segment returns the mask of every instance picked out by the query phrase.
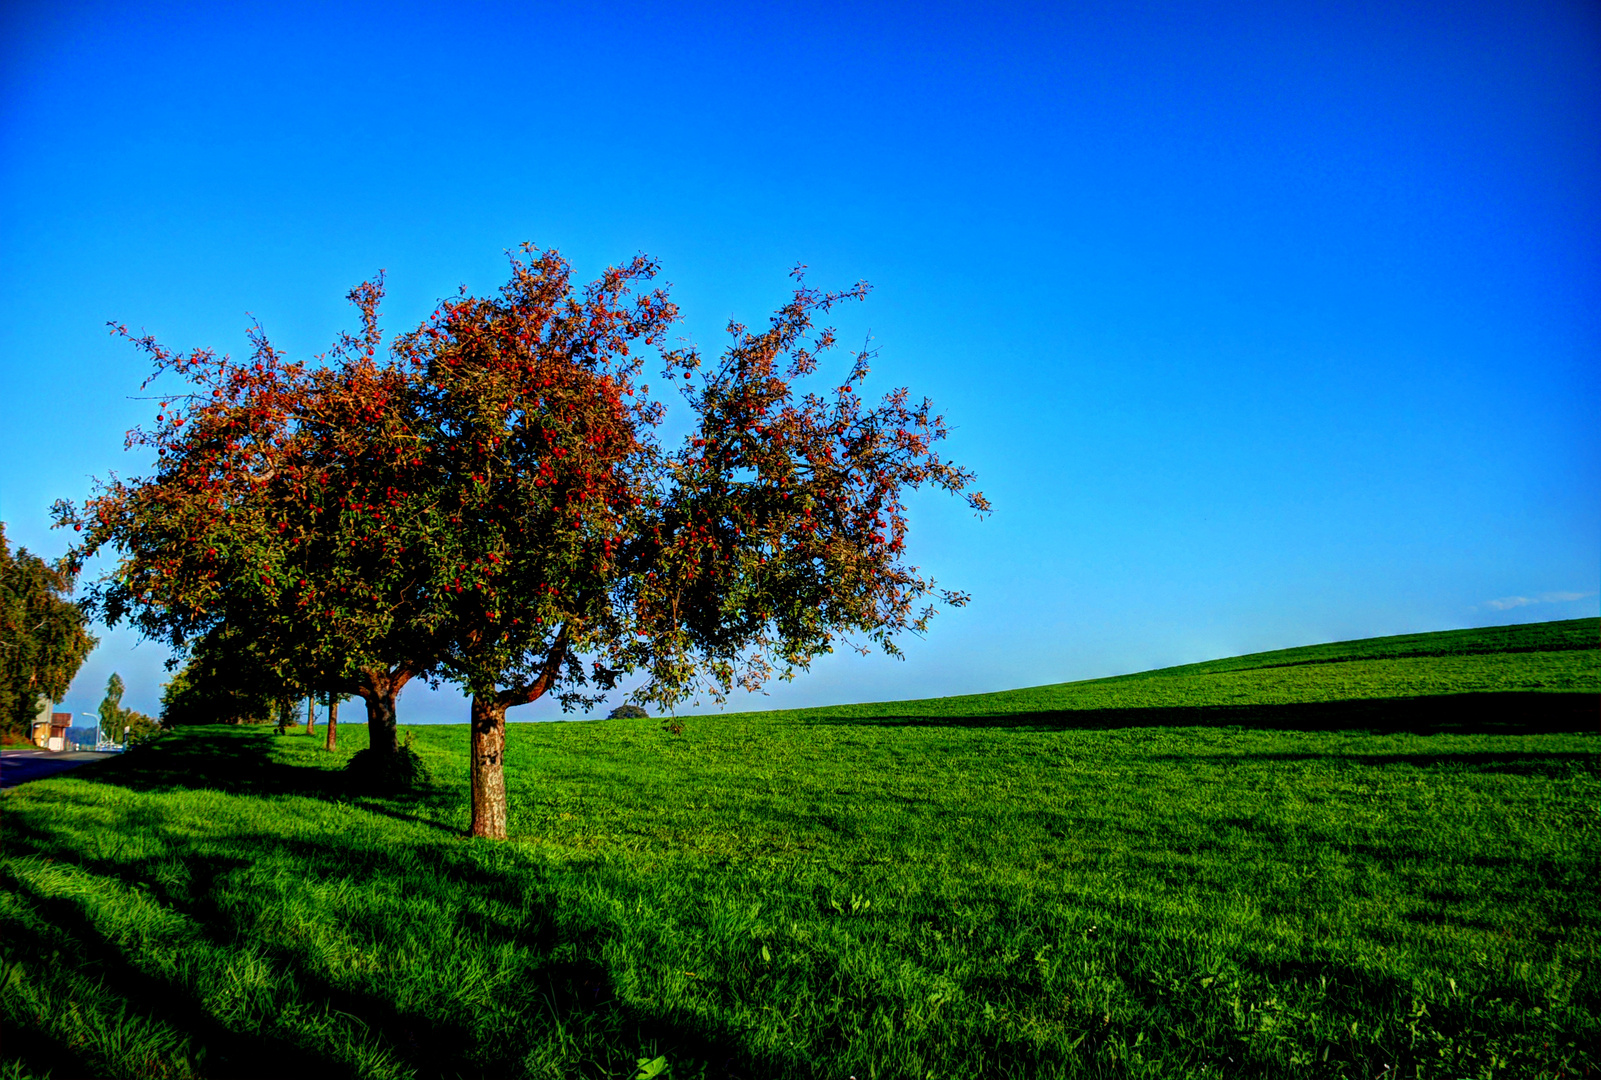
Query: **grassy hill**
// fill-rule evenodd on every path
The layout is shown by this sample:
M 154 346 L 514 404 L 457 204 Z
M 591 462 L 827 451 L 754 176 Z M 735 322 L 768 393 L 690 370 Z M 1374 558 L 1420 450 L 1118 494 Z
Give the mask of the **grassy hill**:
M 411 728 L 435 782 L 409 797 L 378 799 L 348 795 L 338 770 L 364 732 L 350 727 L 336 756 L 301 736 L 225 728 L 188 730 L 116 761 L 6 792 L 0 814 L 1 1075 L 245 1076 L 934 1077 L 1556 1077 L 1601 1072 L 1601 756 L 1601 622 L 1590 620 L 1321 645 L 1101 680 L 966 697 L 690 719 L 679 736 L 652 720 L 514 725 L 507 748 L 515 840 L 499 845 L 465 841 L 466 728 Z
M 1595 702 L 1585 698 L 1601 689 L 1601 619 L 1578 620 L 1396 636 L 1279 650 L 1107 678 L 983 694 L 841 706 L 766 715 L 825 718 L 1027 718 L 1026 722 L 1089 725 L 1224 723 L 1347 727 L 1362 720 L 1389 728 L 1500 727 L 1523 730 L 1530 723 L 1571 723 L 1551 716 L 1582 707 L 1595 719 Z

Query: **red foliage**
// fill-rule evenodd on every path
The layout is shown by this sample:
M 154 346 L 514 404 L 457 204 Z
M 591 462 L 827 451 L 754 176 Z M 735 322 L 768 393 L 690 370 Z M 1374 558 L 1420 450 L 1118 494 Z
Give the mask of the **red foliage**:
M 475 788 L 482 755 L 497 774 L 504 709 L 555 691 L 567 707 L 595 702 L 628 670 L 647 674 L 634 698 L 669 705 L 703 689 L 717 697 L 802 668 L 842 637 L 897 652 L 896 635 L 925 630 L 935 585 L 904 562 L 907 527 L 902 492 L 926 484 L 963 494 L 973 477 L 935 452 L 947 429 L 926 400 L 914 405 L 903 388 L 868 406 L 859 393 L 872 354 L 859 351 L 843 379 L 825 393 L 796 394 L 795 382 L 815 373 L 836 336 L 813 322 L 837 304 L 866 296 L 866 285 L 830 294 L 808 288 L 799 269 L 793 298 L 760 334 L 735 323 L 720 362 L 705 366 L 695 349 L 663 347 L 678 312 L 643 255 L 575 292 L 568 264 L 555 253 L 524 246 L 498 296 L 456 295 L 379 358 L 381 279 L 351 291 L 363 325 L 316 365 L 288 364 L 256 327 L 245 364 L 203 350 L 176 355 L 146 336 L 132 339 L 190 390 L 163 400 L 153 429 L 130 432 L 129 444 L 155 447 L 157 472 L 147 479 L 108 482 L 82 510 L 58 503 L 58 520 L 86 530 L 76 558 L 112 544 L 124 557 L 95 595 L 103 611 L 179 648 L 222 625 L 247 635 L 289 681 L 363 694 L 375 716 L 410 677 L 449 677 L 474 694 Z M 671 452 L 654 435 L 664 410 L 641 380 L 648 349 L 694 413 L 693 432 Z
M 836 345 L 834 330 L 825 327 L 808 340 L 815 318 L 843 301 L 865 298 L 867 285 L 832 294 L 808 288 L 798 267 L 794 297 L 760 334 L 731 323 L 731 342 L 717 365 L 683 393 L 697 417 L 696 429 L 667 461 L 670 480 L 637 544 L 644 572 L 632 581 L 643 632 L 651 642 L 650 681 L 643 696 L 668 704 L 699 686 L 720 699 L 736 685 L 754 690 L 776 671 L 786 678 L 854 632 L 898 655 L 894 637 L 902 631 L 923 632 L 934 609 L 916 606 L 934 591 L 934 583 L 903 562 L 907 527 L 902 492 L 928 484 L 962 494 L 973 476 L 934 452 L 947 430 L 927 399 L 912 407 L 906 389 L 896 389 L 869 409 L 856 389 L 869 372 L 870 351 L 859 351 L 843 381 L 826 394 L 795 395 L 794 382 L 816 371 L 820 356 Z M 686 375 L 700 364 L 694 353 L 673 357 Z M 990 509 L 981 493 L 969 492 L 966 500 L 979 513 Z M 944 592 L 941 598 L 955 607 L 967 602 L 964 594 Z

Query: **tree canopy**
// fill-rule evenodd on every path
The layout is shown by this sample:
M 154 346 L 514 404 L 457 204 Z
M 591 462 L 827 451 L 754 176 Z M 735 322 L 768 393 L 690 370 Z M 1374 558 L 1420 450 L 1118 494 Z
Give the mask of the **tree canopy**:
M 350 292 L 362 325 L 314 365 L 288 363 L 255 327 L 251 359 L 239 364 L 208 350 L 176 355 L 147 337 L 133 337 L 157 369 L 183 378 L 187 393 L 164 395 L 154 429 L 131 432 L 130 441 L 157 451 L 152 478 L 108 482 L 82 509 L 58 503 L 59 520 L 87 530 L 77 557 L 114 545 L 122 559 L 92 594 L 100 609 L 182 649 L 225 633 L 247 643 L 276 677 L 303 687 L 357 693 L 366 700 L 376 748 L 394 749 L 394 696 L 409 678 L 450 679 L 472 695 L 474 834 L 506 835 L 503 767 L 505 710 L 552 693 L 568 708 L 597 703 L 631 672 L 643 676 L 630 699 L 669 708 L 693 694 L 725 695 L 797 673 L 842 640 L 898 654 L 897 635 L 924 631 L 937 601 L 964 603 L 905 563 L 905 490 L 928 484 L 963 495 L 979 513 L 989 508 L 969 473 L 935 452 L 947 429 L 929 404 L 898 388 L 869 405 L 860 394 L 872 354 L 862 350 L 820 391 L 799 393 L 797 383 L 819 373 L 836 335 L 815 321 L 838 304 L 866 297 L 865 283 L 838 293 L 812 289 L 797 269 L 792 299 L 758 332 L 736 323 L 716 363 L 666 339 L 679 314 L 644 255 L 579 289 L 559 254 L 525 246 L 495 295 L 457 294 L 381 354 L 381 277 Z M 690 410 L 691 429 L 677 447 L 663 447 L 656 433 L 667 406 L 643 382 L 650 355 Z
M 190 645 L 183 663 L 163 687 L 160 721 L 166 727 L 207 723 L 264 724 L 272 721 L 279 702 L 293 688 L 272 671 L 274 666 L 237 633 L 224 625 L 211 630 Z
M 377 357 L 379 282 L 350 292 L 363 320 L 360 336 L 344 335 L 317 366 L 287 362 L 257 325 L 251 331 L 252 355 L 242 363 L 205 348 L 181 354 L 115 326 L 151 358 L 154 370 L 146 385 L 169 372 L 187 385 L 161 397 L 154 425 L 129 432 L 129 444 L 156 450 L 155 474 L 127 480 L 112 477 L 81 510 L 65 500 L 55 506 L 58 520 L 85 532 L 74 554 L 81 559 L 108 546 L 119 550 L 119 562 L 90 592 L 90 602 L 112 624 L 125 617 L 146 636 L 163 640 L 181 655 L 201 641 L 229 653 L 248 652 L 251 680 L 276 679 L 280 693 L 251 686 L 246 696 L 277 700 L 311 688 L 358 694 L 366 701 L 374 748 L 394 750 L 395 698 L 406 683 L 436 666 L 439 649 L 429 591 L 435 571 L 430 544 L 442 528 L 427 451 L 417 438 L 415 383 L 408 372 Z

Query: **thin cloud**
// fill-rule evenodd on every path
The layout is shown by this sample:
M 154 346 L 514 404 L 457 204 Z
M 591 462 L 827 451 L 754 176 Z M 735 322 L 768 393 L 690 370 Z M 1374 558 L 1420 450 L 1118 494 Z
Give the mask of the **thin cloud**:
M 1587 592 L 1547 592 L 1535 597 L 1514 596 L 1488 601 L 1484 606 L 1497 611 L 1502 611 L 1535 604 L 1567 602 L 1583 599 L 1595 594 Z

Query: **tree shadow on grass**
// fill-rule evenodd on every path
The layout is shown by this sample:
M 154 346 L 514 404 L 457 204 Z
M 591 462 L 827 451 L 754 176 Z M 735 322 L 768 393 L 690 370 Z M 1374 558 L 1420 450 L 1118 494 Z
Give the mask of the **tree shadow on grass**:
M 279 737 L 260 728 L 218 727 L 180 729 L 179 733 L 145 743 L 116 758 L 84 767 L 74 774 L 78 778 L 144 792 L 209 789 L 232 794 L 268 796 L 295 795 L 315 797 L 340 797 L 349 789 L 343 770 L 293 764 L 274 759 L 272 742 Z
M 5 1033 L 4 1048 L 0 1063 L 20 1062 L 31 1076 L 91 1076 L 94 1072 L 67 1043 L 25 1020 L 8 1018 Z M 9 937 L 13 931 L 6 920 L 0 919 L 0 928 Z M 12 962 L 13 958 L 8 951 L 7 962 Z
M 263 797 L 303 797 L 348 804 L 374 813 L 454 834 L 460 832 L 440 822 L 461 797 L 460 791 L 427 782 L 406 790 L 374 795 L 342 768 L 297 764 L 278 759 L 273 752 L 280 736 L 262 728 L 217 726 L 183 729 L 171 736 L 150 741 L 125 754 L 75 770 L 74 778 L 145 793 L 160 793 L 184 790 L 210 790 L 228 794 Z
M 353 1017 L 363 1038 L 388 1050 L 418 1077 L 517 1076 L 529 1071 L 529 1056 L 558 1054 L 562 1045 L 577 1046 L 562 1068 L 568 1075 L 616 1076 L 644 1050 L 667 1054 L 675 1066 L 705 1062 L 708 1077 L 746 1078 L 801 1074 L 803 1065 L 751 1053 L 737 1030 L 665 1005 L 648 1008 L 619 997 L 603 962 L 604 932 L 562 916 L 559 869 L 514 861 L 502 869 L 503 848 L 477 843 L 386 841 L 382 833 L 296 835 L 246 827 L 222 836 L 179 815 L 150 817 L 132 809 L 106 822 L 106 802 L 63 788 L 45 804 L 6 816 L 6 856 L 69 863 L 79 872 L 116 881 L 188 920 L 192 955 L 179 963 L 159 964 L 82 901 L 35 890 L 23 876 L 3 884 L 38 921 L 54 927 L 53 940 L 33 940 L 0 920 L 8 942 L 20 938 L 25 964 L 61 964 L 79 970 L 102 1003 L 108 996 L 136 1017 L 160 1022 L 186 1035 L 207 1076 L 349 1076 L 351 1068 L 333 1051 L 270 1025 L 225 1024 L 208 1008 L 203 992 L 242 950 L 269 959 L 281 992 L 311 1014 Z M 339 919 L 339 939 L 367 954 L 355 967 L 334 963 L 313 939 L 271 930 L 286 919 Z M 29 1065 L 77 1074 L 83 1063 L 50 1029 L 26 1033 Z M 486 1010 L 461 991 L 462 972 L 511 964 L 513 977 L 496 983 L 502 996 Z M 393 909 L 395 897 L 420 898 L 433 921 L 419 927 Z M 108 834 L 97 858 L 85 858 L 77 829 L 89 823 Z M 272 882 L 285 875 L 309 886 L 290 912 Z M 312 909 L 325 896 L 364 898 L 342 910 Z M 363 964 L 389 964 L 391 957 L 407 957 L 392 970 L 365 974 Z M 122 852 L 148 851 L 155 840 L 160 854 L 122 857 Z M 160 871 L 181 864 L 175 877 Z
M 1578 752 L 1513 752 L 1472 752 L 1371 754 L 1365 753 L 1273 753 L 1165 754 L 1151 756 L 1146 760 L 1185 762 L 1212 761 L 1249 762 L 1255 761 L 1296 762 L 1312 761 L 1339 762 L 1377 768 L 1407 766 L 1419 769 L 1452 770 L 1564 779 L 1583 774 L 1594 775 L 1601 772 L 1601 757 L 1594 753 Z
M 111 1011 L 105 998 L 117 1000 L 130 1015 L 164 1024 L 188 1037 L 190 1056 L 205 1060 L 207 1074 L 267 1080 L 287 1075 L 336 1076 L 344 1073 L 334 1061 L 275 1036 L 229 1030 L 205 1009 L 191 989 L 149 974 L 128 962 L 120 949 L 73 904 L 48 903 L 23 892 L 22 899 L 40 921 L 48 922 L 57 933 L 44 938 L 29 933 L 9 918 L 0 918 L 7 944 L 8 963 L 20 963 L 37 972 L 52 966 L 69 966 L 74 974 L 92 985 L 97 1007 L 103 1014 Z M 97 1071 L 53 1033 L 35 1028 L 27 1031 L 25 1057 L 37 1068 L 50 1071 L 65 1070 L 67 1075 L 95 1075 Z M 61 1009 L 82 1008 L 84 1002 L 60 1001 Z
M 1263 730 L 1336 731 L 1429 734 L 1528 734 L 1594 732 L 1601 730 L 1601 696 L 1589 693 L 1547 692 L 1496 692 L 1282 704 L 1087 709 L 955 716 L 896 715 L 806 718 L 805 723 L 823 726 L 952 727 L 1032 730 L 1100 730 L 1157 727 L 1232 727 Z

